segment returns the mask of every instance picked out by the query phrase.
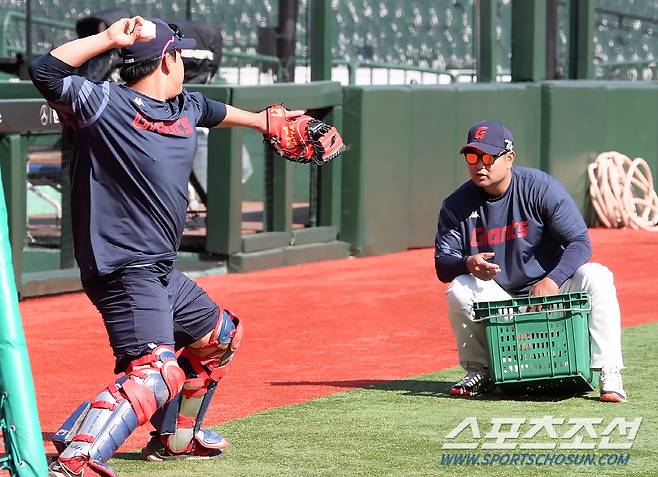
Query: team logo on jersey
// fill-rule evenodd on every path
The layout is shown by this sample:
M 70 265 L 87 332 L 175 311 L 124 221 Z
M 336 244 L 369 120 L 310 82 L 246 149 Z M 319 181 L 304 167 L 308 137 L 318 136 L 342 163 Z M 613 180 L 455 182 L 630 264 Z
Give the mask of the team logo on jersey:
M 526 237 L 528 234 L 528 221 L 522 221 L 499 227 L 495 227 L 490 229 L 486 229 L 483 227 L 477 227 L 472 230 L 470 241 L 470 245 L 473 247 L 480 247 L 504 243 L 519 238 Z
M 474 135 L 474 139 L 477 140 L 482 140 L 485 138 L 488 128 L 487 126 L 480 126 L 476 131 Z
M 477 211 L 474 210 L 470 215 L 468 218 L 471 219 L 479 219 L 480 217 Z
M 186 116 L 180 118 L 175 121 L 152 121 L 144 117 L 139 113 L 137 113 L 133 120 L 132 125 L 137 129 L 146 130 L 160 134 L 166 135 L 185 136 L 191 135 L 194 131 L 194 129 L 190 123 L 188 117 Z
M 142 99 L 138 97 L 135 97 L 133 100 L 134 103 L 141 107 L 144 106 L 144 103 Z

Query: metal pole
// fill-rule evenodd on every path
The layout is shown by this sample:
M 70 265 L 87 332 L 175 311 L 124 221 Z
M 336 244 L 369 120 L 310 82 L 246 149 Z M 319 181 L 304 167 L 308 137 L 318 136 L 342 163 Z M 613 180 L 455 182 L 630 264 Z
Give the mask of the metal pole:
M 330 0 L 314 0 L 310 2 L 311 14 L 311 43 L 310 47 L 311 63 L 311 81 L 331 80 L 331 55 L 332 33 L 331 24 L 332 20 Z
M 284 67 L 284 75 L 283 82 L 294 82 L 295 68 L 296 29 L 299 7 L 299 0 L 279 0 L 279 19 L 277 45 L 277 55 L 280 59 Z M 278 78 L 277 82 L 282 82 Z
M 546 50 L 545 46 L 546 38 L 546 0 L 514 0 L 512 4 L 512 59 L 511 64 L 513 81 L 540 81 L 545 79 L 545 58 Z
M 192 19 L 192 0 L 187 0 L 186 7 L 186 19 L 187 21 L 191 21 Z
M 27 0 L 26 5 L 26 60 L 29 65 L 32 58 L 32 30 L 33 26 L 32 17 L 32 0 Z
M 29 80 L 28 68 L 32 58 L 32 30 L 33 26 L 32 17 L 32 0 L 27 0 L 25 5 L 26 11 L 25 39 L 26 49 L 23 60 L 23 62 L 19 67 L 19 77 L 23 80 Z
M 547 0 L 546 33 L 546 79 L 557 79 L 557 34 L 558 20 L 557 16 L 558 12 L 558 0 Z
M 315 0 L 310 3 L 310 51 L 311 81 L 331 80 L 332 64 L 331 51 L 332 37 L 331 24 L 332 20 L 330 0 Z M 309 187 L 309 218 L 308 227 L 316 227 L 327 214 L 322 208 L 330 206 L 332 198 L 330 194 L 326 194 L 327 185 L 331 178 L 331 172 L 312 165 L 309 172 L 310 176 Z
M 595 5 L 594 0 L 571 0 L 570 9 L 570 33 L 569 56 L 570 62 L 569 75 L 571 79 L 594 79 L 594 47 L 593 43 L 594 27 Z
M 496 52 L 497 48 L 496 31 L 496 14 L 497 4 L 496 0 L 477 0 L 476 20 L 478 25 L 478 30 L 479 48 L 477 52 L 477 70 L 479 82 L 495 82 L 496 78 Z
M 577 53 L 577 79 L 594 79 L 594 45 L 593 41 L 594 33 L 595 4 L 594 0 L 579 0 L 578 6 Z
M 27 148 L 25 136 L 18 134 L 9 134 L 0 137 L 0 166 L 3 184 L 3 197 L 9 220 L 9 230 L 8 235 L 13 252 L 13 266 L 16 285 L 22 292 L 22 254 L 26 233 L 26 214 L 27 194 L 26 190 L 27 176 L 26 158 Z
M 290 163 L 278 157 L 274 157 L 270 148 L 266 148 L 265 163 L 265 203 L 264 226 L 269 231 L 289 231 L 292 226 L 292 207 L 293 177 Z M 299 0 L 279 0 L 279 23 L 277 29 L 277 54 L 282 65 L 283 74 L 277 77 L 277 82 L 294 82 L 295 70 L 296 28 L 299 8 Z

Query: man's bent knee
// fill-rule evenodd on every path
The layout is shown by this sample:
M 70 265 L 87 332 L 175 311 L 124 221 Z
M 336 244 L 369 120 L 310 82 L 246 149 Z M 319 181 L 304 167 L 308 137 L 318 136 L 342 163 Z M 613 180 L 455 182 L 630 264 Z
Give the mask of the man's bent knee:
M 175 352 L 169 346 L 158 346 L 149 354 L 132 361 L 126 371 L 126 376 L 117 381 L 118 386 L 123 392 L 124 397 L 130 402 L 137 415 L 139 424 L 142 425 L 150 419 L 156 410 L 172 399 L 182 390 L 185 379 L 185 374 L 178 364 Z
M 161 440 L 167 451 L 173 454 L 190 453 L 197 455 L 206 455 L 216 449 L 222 449 L 228 445 L 228 441 L 223 438 L 215 442 L 209 441 L 200 427 L 217 384 L 225 374 L 228 366 L 240 344 L 243 332 L 243 323 L 228 310 L 221 310 L 215 328 L 206 336 L 184 349 L 179 357 L 179 361 L 186 374 L 186 378 L 178 404 L 177 418 L 173 430 L 170 422 L 164 422 L 162 428 L 172 433 L 163 435 Z
M 614 277 L 612 271 L 604 265 L 597 263 L 587 263 L 578 268 L 574 276 L 574 278 L 584 285 L 594 283 L 601 283 L 610 284 L 614 283 Z
M 208 334 L 186 347 L 182 354 L 184 356 L 193 355 L 195 360 L 218 360 L 222 365 L 226 365 L 232 358 L 233 354 L 240 344 L 243 333 L 243 326 L 239 318 L 228 310 L 220 310 L 217 324 Z
M 446 291 L 446 295 L 449 307 L 454 307 L 452 306 L 460 307 L 473 304 L 474 299 L 474 292 L 478 286 L 475 277 L 469 274 L 465 274 L 457 277 L 451 282 Z

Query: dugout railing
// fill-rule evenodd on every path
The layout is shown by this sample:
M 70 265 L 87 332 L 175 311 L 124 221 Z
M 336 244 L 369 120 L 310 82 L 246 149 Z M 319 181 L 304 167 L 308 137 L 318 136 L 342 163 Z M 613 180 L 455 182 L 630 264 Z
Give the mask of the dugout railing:
M 257 234 L 242 234 L 243 185 L 241 178 L 243 151 L 246 130 L 241 128 L 211 129 L 208 139 L 208 184 L 207 205 L 208 209 L 206 247 L 207 252 L 228 257 L 229 270 L 246 271 L 332 258 L 349 256 L 349 245 L 337 240 L 340 230 L 341 191 L 340 187 L 342 158 L 321 167 L 313 165 L 304 166 L 310 176 L 307 219 L 301 228 L 293 228 L 293 163 L 266 155 L 265 166 L 269 171 L 263 185 L 262 229 Z M 282 102 L 289 107 L 303 110 L 342 129 L 342 89 L 338 83 L 327 81 L 303 85 L 281 84 L 266 86 L 237 86 L 222 88 L 206 85 L 192 87 L 217 100 L 222 100 L 242 109 L 258 111 L 275 102 Z

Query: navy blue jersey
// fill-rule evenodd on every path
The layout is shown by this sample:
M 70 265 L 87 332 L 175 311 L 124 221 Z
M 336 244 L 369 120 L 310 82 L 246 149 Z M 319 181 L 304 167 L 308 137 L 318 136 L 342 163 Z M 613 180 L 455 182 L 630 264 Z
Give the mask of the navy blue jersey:
M 226 106 L 199 93 L 183 92 L 171 100 L 159 101 L 139 93 L 126 86 L 108 82 L 95 83 L 73 74 L 73 68 L 51 55 L 45 55 L 31 64 L 30 74 L 35 85 L 58 113 L 64 125 L 73 129 L 74 143 L 72 170 L 72 213 L 75 256 L 84 278 L 108 274 L 124 266 L 140 265 L 175 259 L 185 224 L 188 201 L 188 182 L 197 145 L 196 126 L 213 127 L 221 123 L 226 114 Z
M 483 189 L 468 181 L 444 201 L 439 216 L 435 247 L 435 263 L 437 275 L 441 281 L 449 282 L 459 275 L 468 273 L 466 266 L 466 257 L 483 252 L 494 252 L 495 256 L 491 261 L 499 265 L 502 270 L 493 278 L 502 288 L 512 294 L 525 294 L 533 284 L 548 275 L 559 287 L 576 272 L 591 256 L 591 246 L 586 225 L 573 200 L 559 182 L 543 171 L 514 165 L 510 187 L 501 197 L 490 198 Z

